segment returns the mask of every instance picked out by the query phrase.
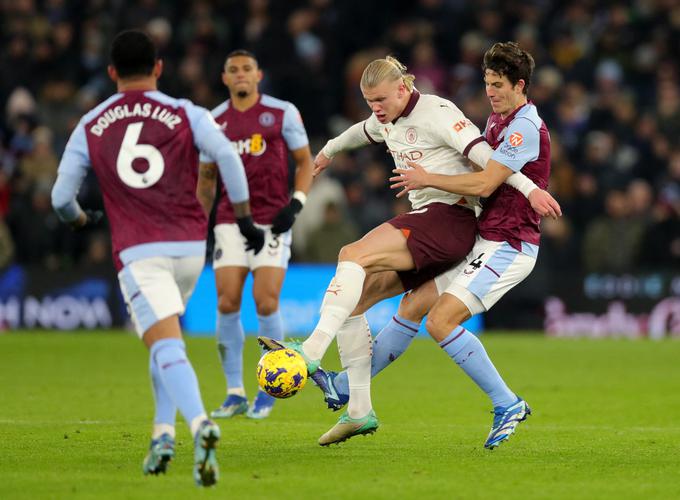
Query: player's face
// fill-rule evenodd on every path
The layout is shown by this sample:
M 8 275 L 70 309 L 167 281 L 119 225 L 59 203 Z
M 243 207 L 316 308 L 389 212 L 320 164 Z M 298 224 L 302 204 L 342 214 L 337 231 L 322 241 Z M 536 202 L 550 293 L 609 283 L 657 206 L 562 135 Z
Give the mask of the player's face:
M 505 74 L 502 78 L 499 74 L 491 70 L 486 70 L 484 78 L 486 88 L 486 92 L 492 107 L 494 113 L 498 113 L 502 116 L 507 116 L 522 103 L 525 97 L 523 93 L 524 81 L 520 80 L 513 86 Z
M 257 91 L 257 87 L 262 78 L 262 71 L 259 69 L 255 60 L 246 56 L 235 56 L 227 59 L 222 77 L 224 83 L 229 89 L 231 96 L 246 97 Z
M 384 81 L 372 88 L 362 88 L 361 91 L 367 103 L 380 123 L 389 123 L 398 117 L 404 109 L 408 101 L 408 92 L 401 79 L 394 81 Z

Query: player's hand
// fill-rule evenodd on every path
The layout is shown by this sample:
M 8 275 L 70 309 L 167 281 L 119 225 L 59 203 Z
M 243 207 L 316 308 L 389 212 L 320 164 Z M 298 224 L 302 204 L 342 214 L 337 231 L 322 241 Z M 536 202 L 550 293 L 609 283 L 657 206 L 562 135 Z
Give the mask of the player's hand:
M 397 189 L 402 188 L 402 190 L 397 193 L 396 197 L 399 198 L 405 195 L 410 191 L 414 190 L 421 189 L 427 186 L 427 173 L 423 167 L 417 163 L 408 160 L 407 164 L 411 167 L 410 169 L 396 168 L 391 172 L 398 174 L 388 179 L 392 183 L 390 187 L 392 189 Z
M 298 214 L 303 207 L 302 203 L 297 199 L 293 198 L 290 203 L 281 209 L 276 215 L 273 220 L 271 229 L 273 234 L 280 234 L 289 230 L 293 225 Z
M 72 230 L 79 231 L 88 228 L 92 228 L 100 225 L 104 217 L 104 212 L 101 210 L 92 210 L 88 209 L 83 211 L 83 215 L 78 219 L 71 224 Z
M 326 156 L 323 152 L 319 152 L 316 156 L 313 163 L 314 163 L 313 177 L 315 177 L 328 167 L 330 163 L 331 159 Z
M 543 217 L 549 217 L 556 219 L 562 215 L 560 204 L 546 191 L 541 189 L 535 189 L 529 193 L 528 200 L 535 211 Z
M 263 248 L 265 241 L 265 235 L 263 230 L 255 226 L 253 222 L 252 217 L 250 215 L 238 218 L 237 219 L 237 224 L 241 233 L 246 239 L 246 251 L 253 250 L 256 256 Z

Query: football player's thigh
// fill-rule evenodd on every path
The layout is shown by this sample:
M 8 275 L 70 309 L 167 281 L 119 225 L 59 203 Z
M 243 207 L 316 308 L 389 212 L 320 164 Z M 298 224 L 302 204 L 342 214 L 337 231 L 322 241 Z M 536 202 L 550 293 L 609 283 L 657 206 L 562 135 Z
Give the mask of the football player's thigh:
M 227 266 L 215 268 L 215 279 L 218 298 L 218 309 L 223 313 L 230 313 L 240 310 L 243 289 L 247 276 L 251 270 L 247 267 L 238 267 Z
M 254 279 L 253 282 L 253 295 L 255 300 L 258 304 L 263 300 L 278 300 L 286 273 L 286 269 L 279 267 L 264 266 L 256 268 L 253 272 Z
M 535 265 L 536 259 L 523 253 L 518 253 L 517 257 L 505 270 L 497 281 L 481 299 L 486 310 L 488 310 L 507 293 L 525 279 L 531 272 Z
M 519 252 L 506 242 L 490 242 L 482 239 L 475 246 L 474 257 L 448 287 L 446 291 L 456 296 L 466 304 L 472 315 L 488 310 L 496 301 L 527 276 L 533 267 L 535 259 Z
M 362 314 L 375 304 L 387 298 L 395 296 L 404 292 L 402 282 L 396 271 L 383 271 L 380 272 L 368 274 L 365 279 L 360 300 L 352 314 L 353 315 Z
M 500 275 L 515 258 L 518 252 L 505 242 L 488 241 L 478 237 L 472 250 L 465 260 L 465 264 L 453 278 L 448 286 L 454 283 L 467 289 L 476 294 L 480 292 L 483 296 L 498 279 Z
M 182 297 L 183 303 L 185 307 L 189 300 L 203 269 L 205 261 L 205 256 L 188 256 L 174 259 L 174 275 Z
M 236 224 L 219 224 L 214 227 L 215 245 L 213 256 L 213 268 L 226 267 L 224 266 L 237 267 L 249 267 L 248 257 L 245 247 L 245 240 L 241 234 Z
M 249 267 L 254 270 L 264 267 L 276 267 L 286 269 L 291 256 L 291 247 L 292 231 L 280 234 L 273 234 L 269 226 L 258 225 L 265 231 L 265 243 L 261 251 L 256 256 L 249 252 Z
M 444 293 L 448 287 L 453 281 L 463 270 L 473 258 L 472 256 L 474 252 L 474 249 L 466 258 L 445 272 L 435 277 L 433 281 L 437 294 L 440 295 Z
M 388 223 L 383 223 L 369 232 L 359 240 L 345 247 L 341 251 L 340 259 L 347 259 L 354 260 L 371 272 L 376 272 L 394 270 L 398 271 L 413 269 L 415 265 L 407 244 L 407 238 L 402 231 Z
M 123 294 L 137 332 L 140 337 L 152 326 L 158 321 L 183 312 L 184 306 L 181 292 L 174 278 L 172 259 L 165 257 L 156 257 L 132 262 L 119 271 L 119 280 Z

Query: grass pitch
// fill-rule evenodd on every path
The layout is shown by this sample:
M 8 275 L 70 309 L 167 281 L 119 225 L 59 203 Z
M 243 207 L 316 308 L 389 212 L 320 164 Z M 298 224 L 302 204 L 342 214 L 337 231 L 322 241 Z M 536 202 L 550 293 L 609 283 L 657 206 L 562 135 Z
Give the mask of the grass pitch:
M 222 475 L 216 488 L 205 490 L 194 487 L 191 476 L 192 443 L 186 425 L 178 418 L 177 454 L 166 476 L 144 478 L 140 467 L 147 448 L 153 410 L 145 347 L 132 335 L 116 333 L 65 334 L 20 332 L 0 336 L 0 498 L 152 498 L 156 499 L 215 498 L 373 498 L 524 498 L 680 498 L 680 341 L 558 340 L 528 335 L 483 335 L 484 344 L 509 384 L 532 405 L 534 413 L 510 441 L 491 453 L 482 447 L 492 419 L 488 400 L 431 340 L 417 340 L 403 358 L 374 380 L 373 401 L 382 426 L 374 436 L 356 438 L 328 449 L 317 446 L 316 438 L 334 424 L 338 415 L 324 409 L 319 391 L 311 384 L 292 399 L 278 402 L 269 420 L 253 421 L 242 417 L 220 422 L 223 435 L 218 454 Z M 188 339 L 188 352 L 199 378 L 207 410 L 217 407 L 224 397 L 224 383 L 213 339 Z M 246 346 L 246 384 L 251 398 L 256 388 L 255 365 L 260 353 L 252 336 Z M 330 350 L 327 360 L 336 360 L 337 354 Z

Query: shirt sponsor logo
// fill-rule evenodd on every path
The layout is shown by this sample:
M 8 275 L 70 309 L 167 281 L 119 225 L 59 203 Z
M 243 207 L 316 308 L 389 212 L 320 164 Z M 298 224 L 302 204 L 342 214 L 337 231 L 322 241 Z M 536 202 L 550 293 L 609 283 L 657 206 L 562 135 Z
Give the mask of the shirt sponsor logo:
M 508 142 L 514 147 L 519 147 L 523 142 L 523 136 L 521 133 L 517 132 L 513 132 L 508 139 Z
M 275 122 L 275 118 L 273 114 L 270 112 L 266 111 L 262 113 L 261 113 L 259 117 L 259 124 L 265 127 L 271 127 Z
M 459 121 L 453 125 L 453 127 L 456 132 L 460 132 L 466 127 L 473 124 L 472 123 L 469 119 L 465 119 Z
M 394 159 L 402 162 L 411 161 L 415 162 L 419 160 L 423 157 L 423 152 L 416 150 L 404 152 L 401 152 L 393 150 L 389 150 L 390 154 L 392 155 Z
M 406 142 L 410 144 L 414 144 L 417 140 L 418 137 L 416 129 L 412 127 L 411 127 L 409 128 L 408 128 L 405 135 L 406 141 Z
M 509 158 L 514 159 L 516 156 L 516 149 L 506 143 L 503 143 L 498 150 L 500 154 L 501 154 Z
M 249 138 L 231 142 L 239 155 L 243 155 L 248 154 L 252 156 L 261 156 L 266 150 L 267 144 L 262 134 L 256 133 Z

